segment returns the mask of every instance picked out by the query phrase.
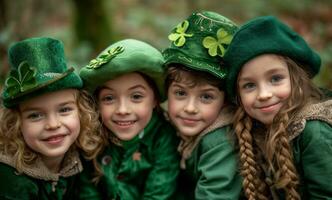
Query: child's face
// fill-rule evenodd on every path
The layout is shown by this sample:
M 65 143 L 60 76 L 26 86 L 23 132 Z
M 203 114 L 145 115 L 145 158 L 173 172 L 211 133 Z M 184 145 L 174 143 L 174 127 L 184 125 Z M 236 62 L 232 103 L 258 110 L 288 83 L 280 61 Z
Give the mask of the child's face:
M 102 123 L 117 136 L 120 140 L 127 141 L 132 139 L 142 131 L 147 125 L 151 118 L 156 103 L 154 93 L 152 89 L 141 75 L 137 73 L 129 73 L 108 81 L 105 83 L 99 93 L 98 98 L 99 108 L 101 113 Z
M 291 95 L 291 82 L 288 67 L 285 61 L 280 57 L 270 54 L 265 54 L 248 61 L 243 67 L 238 78 L 238 88 L 242 104 L 246 112 L 253 118 L 267 125 L 271 124 L 274 118 L 284 104 L 286 99 Z
M 168 108 L 169 116 L 171 120 L 178 130 L 183 136 L 194 136 L 200 133 L 215 121 L 218 116 L 221 109 L 224 103 L 224 92 L 220 91 L 217 87 L 207 84 L 203 83 L 195 85 L 190 87 L 184 81 L 178 82 L 173 81 L 168 90 Z M 183 80 L 187 80 L 185 76 Z
M 41 154 L 44 160 L 56 159 L 61 161 L 63 157 L 70 147 L 76 140 L 80 132 L 80 120 L 78 107 L 76 101 L 77 95 L 77 90 L 71 89 L 67 89 L 44 94 L 28 100 L 19 105 L 20 115 L 22 121 L 21 126 L 21 131 L 25 141 L 30 148 Z

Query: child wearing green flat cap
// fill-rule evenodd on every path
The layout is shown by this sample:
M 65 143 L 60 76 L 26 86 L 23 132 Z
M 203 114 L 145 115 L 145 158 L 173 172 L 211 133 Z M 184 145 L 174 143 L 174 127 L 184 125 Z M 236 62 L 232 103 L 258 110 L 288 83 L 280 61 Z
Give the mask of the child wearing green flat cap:
M 174 28 L 168 38 L 172 41 L 171 46 L 163 51 L 165 59 L 167 71 L 166 85 L 168 92 L 168 113 L 170 120 L 176 128 L 181 139 L 178 149 L 182 157 L 181 164 L 182 169 L 179 180 L 179 190 L 177 194 L 177 199 L 239 199 L 241 191 L 241 178 L 238 172 L 238 154 L 234 146 L 234 139 L 230 128 L 234 109 L 226 100 L 224 91 L 226 70 L 222 62 L 224 54 L 237 28 L 232 21 L 214 12 L 207 11 L 203 12 L 195 12 Z
M 302 37 L 276 18 L 272 16 L 264 16 L 252 20 L 243 25 L 236 33 L 224 57 L 227 68 L 228 66 L 227 91 L 229 96 L 238 103 L 239 107 L 234 117 L 234 126 L 240 150 L 241 169 L 244 180 L 243 186 L 246 197 L 250 200 L 265 199 L 332 199 L 332 133 L 332 100 L 325 99 L 311 80 L 319 71 L 321 63 L 319 55 L 311 49 Z
M 170 199 L 176 188 L 176 181 L 179 170 L 179 158 L 176 148 L 178 140 L 174 130 L 163 118 L 160 108 L 159 103 L 164 100 L 164 73 L 163 69 L 164 59 L 159 51 L 147 43 L 132 39 L 124 39 L 109 46 L 86 66 L 81 69 L 80 74 L 87 88 L 94 93 L 99 108 L 100 116 L 106 138 L 103 151 L 99 153 L 98 160 L 104 176 L 98 177 L 89 176 L 89 171 L 83 176 L 80 192 L 80 199 L 124 199 L 128 200 L 147 199 Z M 99 179 L 96 186 L 90 183 L 93 177 Z
M 82 164 L 80 159 L 79 152 L 88 159 L 92 159 L 101 140 L 97 131 L 100 124 L 91 103 L 91 99 L 86 92 L 80 91 L 83 85 L 79 76 L 75 74 L 73 68 L 67 68 L 65 60 L 62 42 L 54 39 L 41 37 L 43 38 L 30 38 L 16 43 L 10 47 L 8 52 L 11 70 L 7 77 L 2 95 L 3 108 L 1 108 L 0 119 L 0 199 L 17 200 L 27 199 L 32 200 L 39 199 L 43 200 L 50 199 L 75 199 L 78 180 L 78 175 L 82 170 Z

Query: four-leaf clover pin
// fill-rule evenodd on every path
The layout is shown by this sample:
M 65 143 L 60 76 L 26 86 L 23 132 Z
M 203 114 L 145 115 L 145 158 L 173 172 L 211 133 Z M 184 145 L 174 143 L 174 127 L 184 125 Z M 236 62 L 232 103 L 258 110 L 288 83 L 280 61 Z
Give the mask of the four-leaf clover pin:
M 217 32 L 217 39 L 213 37 L 209 36 L 205 37 L 202 43 L 204 47 L 209 49 L 208 51 L 209 55 L 214 56 L 218 55 L 221 57 L 223 57 L 226 49 L 225 49 L 224 45 L 229 45 L 233 37 L 233 36 L 227 33 L 224 29 L 220 28 Z
M 176 33 L 171 33 L 168 37 L 168 39 L 174 42 L 174 45 L 180 47 L 184 45 L 186 41 L 186 37 L 192 37 L 193 35 L 194 34 L 190 34 L 186 33 L 187 30 L 189 26 L 189 22 L 186 20 L 181 23 L 177 25 L 175 32 Z
M 106 53 L 99 56 L 97 58 L 90 61 L 89 65 L 85 66 L 88 68 L 93 69 L 99 68 L 102 65 L 108 62 L 112 59 L 117 55 L 123 52 L 124 51 L 124 47 L 118 46 L 107 51 Z

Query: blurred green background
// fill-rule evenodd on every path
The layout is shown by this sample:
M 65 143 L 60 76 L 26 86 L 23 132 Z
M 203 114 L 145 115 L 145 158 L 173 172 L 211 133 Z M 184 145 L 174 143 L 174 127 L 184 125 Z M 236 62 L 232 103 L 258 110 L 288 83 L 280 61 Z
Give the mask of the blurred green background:
M 8 71 L 7 50 L 9 45 L 13 42 L 30 37 L 43 36 L 50 36 L 64 41 L 68 65 L 78 69 L 86 64 L 103 49 L 116 40 L 127 38 L 134 38 L 143 40 L 150 43 L 161 50 L 167 47 L 169 43 L 167 37 L 173 27 L 189 16 L 194 11 L 208 10 L 217 12 L 231 19 L 240 25 L 251 18 L 264 15 L 275 15 L 303 36 L 307 42 L 319 52 L 323 61 L 320 74 L 314 80 L 317 85 L 332 88 L 332 0 L 326 0 L 235 0 L 15 0 L 0 0 L 0 85 L 3 84 L 4 78 Z

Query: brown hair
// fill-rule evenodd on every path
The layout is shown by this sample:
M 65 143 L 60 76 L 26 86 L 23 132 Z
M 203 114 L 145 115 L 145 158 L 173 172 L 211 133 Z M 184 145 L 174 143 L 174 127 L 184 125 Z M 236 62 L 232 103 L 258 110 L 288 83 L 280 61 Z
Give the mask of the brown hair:
M 266 136 L 263 142 L 262 150 L 260 151 L 255 144 L 257 136 L 257 132 L 253 130 L 252 125 L 254 121 L 250 116 L 245 113 L 244 109 L 240 106 L 234 116 L 234 127 L 238 140 L 240 150 L 241 172 L 244 178 L 243 185 L 245 194 L 249 200 L 258 199 L 269 199 L 268 192 L 268 185 L 272 185 L 277 189 L 282 189 L 285 193 L 286 199 L 291 200 L 301 199 L 297 190 L 299 182 L 299 178 L 294 164 L 291 146 L 289 141 L 287 128 L 292 121 L 294 116 L 307 104 L 311 102 L 320 100 L 322 96 L 321 92 L 311 81 L 305 67 L 300 65 L 287 57 L 280 57 L 285 60 L 288 66 L 292 88 L 291 93 L 285 104 L 274 118 L 272 124 L 264 130 Z M 263 172 L 262 167 L 258 161 L 260 157 L 265 157 L 268 170 L 272 173 L 273 177 L 270 184 Z
M 189 69 L 189 68 L 181 64 L 170 64 L 168 69 L 167 71 L 165 85 L 165 91 L 167 91 L 170 86 L 173 82 L 183 82 L 187 84 L 191 87 L 195 87 L 197 85 L 204 83 L 217 87 L 218 89 L 223 91 L 224 89 L 224 80 L 222 80 L 214 76 L 207 72 L 198 71 Z M 184 76 L 184 74 L 186 74 L 189 76 Z M 186 79 L 183 77 L 187 77 Z
M 38 158 L 39 154 L 31 149 L 25 142 L 20 129 L 21 123 L 20 111 L 17 107 L 11 109 L 3 108 L 0 113 L 0 118 L 1 122 L 0 127 L 0 151 L 7 155 L 11 155 L 14 160 L 15 167 L 20 174 L 23 168 L 27 167 L 33 163 Z M 72 148 L 78 147 L 84 157 L 89 160 L 92 160 L 98 172 L 100 173 L 100 168 L 96 164 L 96 156 L 102 149 L 103 139 L 100 130 L 101 126 L 98 120 L 98 113 L 96 112 L 95 105 L 92 101 L 92 98 L 83 89 L 77 92 L 76 99 L 79 111 L 80 123 L 80 133 Z

